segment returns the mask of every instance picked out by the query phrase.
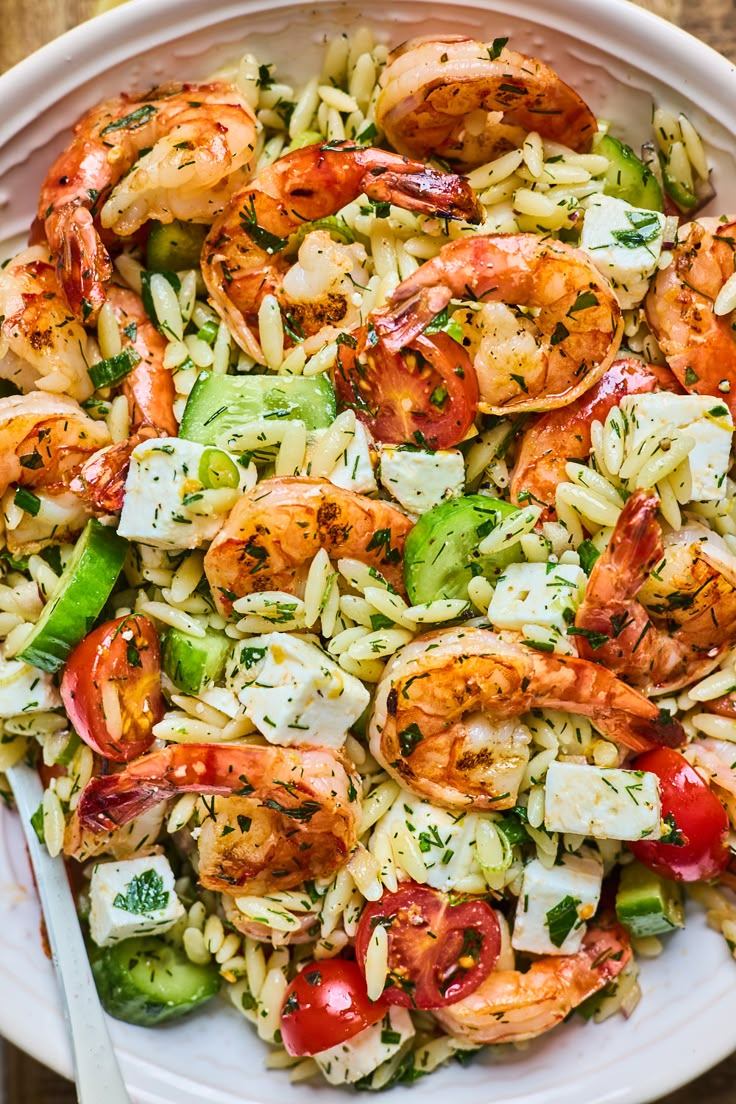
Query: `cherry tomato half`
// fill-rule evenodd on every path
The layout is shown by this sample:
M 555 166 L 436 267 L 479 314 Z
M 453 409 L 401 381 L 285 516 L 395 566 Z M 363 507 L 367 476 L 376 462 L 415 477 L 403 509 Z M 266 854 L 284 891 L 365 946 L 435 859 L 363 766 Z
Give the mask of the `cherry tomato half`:
M 654 773 L 659 779 L 663 819 L 669 828 L 668 834 L 661 840 L 640 840 L 629 843 L 629 847 L 639 861 L 662 876 L 688 882 L 713 878 L 725 869 L 730 859 L 730 850 L 726 842 L 729 826 L 726 812 L 722 804 L 683 756 L 673 749 L 663 747 L 645 753 L 634 760 L 632 768 Z
M 74 649 L 67 662 L 61 684 L 61 694 L 67 714 L 80 737 L 96 752 L 116 762 L 126 762 L 148 751 L 154 740 L 152 727 L 163 718 L 164 706 L 160 683 L 161 665 L 158 636 L 152 622 L 140 615 L 127 615 L 99 626 Z M 109 733 L 102 688 L 112 685 L 117 691 L 122 727 L 121 735 L 116 738 Z
M 388 931 L 388 981 L 383 996 L 390 1004 L 427 1009 L 443 1007 L 457 1002 L 478 988 L 495 966 L 501 947 L 500 928 L 493 909 L 483 900 L 471 900 L 452 904 L 448 896 L 440 891 L 413 883 L 405 883 L 394 893 L 384 893 L 380 901 L 367 905 L 361 917 L 356 934 L 356 957 L 363 970 L 369 943 L 374 928 L 380 924 Z
M 281 1032 L 285 1048 L 290 1055 L 308 1055 L 315 1054 L 344 1042 L 381 1019 L 388 1011 L 387 1003 L 383 999 L 374 1002 L 369 999 L 363 975 L 354 961 L 338 958 L 309 963 L 302 968 L 287 989 L 281 1013 Z
M 369 330 L 363 329 L 354 347 L 344 344 L 339 346 L 335 375 L 335 384 L 339 402 L 355 410 L 356 416 L 367 425 L 374 437 L 381 442 L 399 444 L 407 443 L 437 449 L 452 447 L 463 439 L 476 416 L 479 397 L 477 377 L 468 356 L 459 344 L 446 334 L 420 335 L 412 340 L 411 346 L 400 353 L 389 352 L 379 341 L 372 345 Z

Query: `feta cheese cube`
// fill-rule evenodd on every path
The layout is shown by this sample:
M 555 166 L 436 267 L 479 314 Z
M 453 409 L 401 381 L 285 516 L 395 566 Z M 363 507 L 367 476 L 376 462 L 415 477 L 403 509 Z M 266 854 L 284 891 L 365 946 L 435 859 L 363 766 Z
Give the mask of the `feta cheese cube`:
M 603 872 L 602 860 L 590 849 L 585 849 L 579 854 L 563 854 L 560 861 L 548 870 L 537 858 L 525 866 L 517 908 L 511 944 L 515 949 L 540 954 L 574 954 L 579 950 L 586 928 L 585 922 L 594 915 L 599 902 Z
M 118 532 L 127 539 L 164 548 L 196 548 L 213 539 L 220 527 L 224 516 L 240 495 L 254 485 L 257 473 L 251 464 L 246 469 L 231 458 L 239 480 L 237 488 L 214 488 L 205 486 L 200 479 L 200 465 L 205 452 L 214 451 L 203 445 L 180 438 L 159 438 L 139 444 L 133 451 L 125 487 L 125 494 Z
M 382 484 L 397 501 L 410 513 L 421 515 L 439 504 L 446 499 L 462 495 L 465 481 L 464 459 L 462 453 L 456 449 L 432 451 L 424 450 L 405 450 L 400 447 L 382 446 L 380 450 L 380 462 L 379 477 Z
M 730 465 L 730 451 L 734 425 L 728 408 L 722 400 L 706 395 L 677 395 L 661 392 L 644 395 L 625 396 L 619 405 L 627 420 L 625 443 L 626 455 L 635 454 L 646 439 L 658 433 L 665 437 L 678 430 L 695 439 L 695 446 L 689 455 L 692 480 L 692 501 L 718 500 L 724 496 L 726 475 Z
M 647 291 L 649 282 L 656 269 L 662 248 L 665 220 L 664 215 L 658 212 L 637 208 L 622 200 L 611 196 L 596 194 L 588 202 L 580 242 L 581 248 L 587 252 L 598 270 L 611 282 L 622 308 L 629 309 L 640 303 Z
M 136 935 L 166 932 L 184 915 L 185 910 L 174 891 L 174 876 L 168 861 L 163 855 L 129 860 L 98 863 L 93 869 L 90 887 L 90 935 L 98 946 L 105 947 Z
M 29 714 L 59 708 L 62 703 L 59 693 L 53 683 L 52 676 L 18 659 L 6 659 L 0 647 L 0 719 L 6 719 L 21 714 Z
M 604 839 L 631 840 L 659 837 L 661 809 L 657 776 L 648 772 L 606 768 L 563 762 L 553 762 L 548 769 L 545 781 L 545 826 L 549 831 L 566 832 Z
M 374 466 L 371 453 L 372 443 L 364 425 L 356 419 L 354 435 L 349 445 L 341 455 L 332 469 L 325 477 L 336 486 L 358 493 L 367 494 L 375 493 L 378 489 L 374 472 Z M 316 446 L 328 430 L 315 430 L 310 435 L 302 475 L 309 476 L 311 469 L 311 462 Z
M 369 693 L 358 679 L 347 673 L 315 645 L 285 633 L 273 633 L 252 638 L 235 646 L 232 657 L 226 668 L 226 681 L 237 693 L 247 715 L 270 743 L 282 745 L 314 744 L 338 748 L 343 744 L 348 730 L 362 714 L 370 699 Z
M 408 1009 L 393 1006 L 382 1020 L 364 1029 L 347 1041 L 313 1055 L 329 1084 L 353 1083 L 373 1072 L 382 1064 L 399 1052 L 416 1033 Z
M 507 566 L 498 580 L 488 611 L 488 620 L 498 628 L 520 630 L 527 624 L 541 625 L 562 633 L 566 631 L 565 611 L 575 611 L 582 600 L 587 579 L 584 571 L 576 565 L 547 563 L 514 563 Z

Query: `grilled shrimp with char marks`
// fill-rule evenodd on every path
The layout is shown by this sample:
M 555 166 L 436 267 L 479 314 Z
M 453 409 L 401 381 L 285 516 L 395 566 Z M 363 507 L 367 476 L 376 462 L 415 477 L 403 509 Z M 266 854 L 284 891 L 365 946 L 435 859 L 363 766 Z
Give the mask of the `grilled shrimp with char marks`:
M 55 160 L 44 181 L 39 198 L 38 219 L 43 222 L 49 247 L 55 258 L 61 286 L 74 315 L 81 320 L 94 319 L 105 300 L 105 286 L 112 272 L 109 256 L 94 222 L 98 214 L 102 227 L 121 237 L 130 236 L 151 218 L 166 223 L 176 219 L 209 223 L 221 210 L 235 187 L 239 186 L 255 151 L 256 125 L 253 111 L 235 86 L 220 80 L 202 84 L 168 82 L 145 93 L 124 94 L 100 103 L 84 115 L 76 125 L 72 142 Z
M 611 287 L 584 252 L 561 242 L 525 233 L 467 238 L 445 244 L 437 256 L 420 267 L 394 290 L 387 306 L 374 313 L 373 321 L 380 339 L 391 353 L 410 346 L 431 320 L 453 300 L 475 299 L 483 304 L 464 326 L 465 341 L 457 346 L 457 361 L 471 361 L 478 379 L 481 411 L 494 414 L 553 409 L 568 405 L 601 379 L 617 353 L 623 331 L 621 310 Z M 506 304 L 536 308 L 536 317 L 517 316 Z
M 215 796 L 208 806 L 197 842 L 199 853 L 198 876 L 203 886 L 235 897 L 249 892 L 258 895 L 291 888 L 310 879 L 328 877 L 345 863 L 357 842 L 360 782 L 345 757 L 322 748 L 296 748 L 217 744 L 173 744 L 131 762 L 120 773 L 92 778 L 79 798 L 78 819 L 81 829 L 97 833 L 116 830 L 163 800 L 188 792 Z
M 656 517 L 660 499 L 653 494 L 638 490 L 630 497 L 620 515 L 608 545 L 594 565 L 575 619 L 580 653 L 604 665 L 645 692 L 675 691 L 714 669 L 724 651 L 736 642 L 736 561 L 718 534 L 695 521 L 664 537 Z
M 555 709 L 585 715 L 610 739 L 638 752 L 663 744 L 676 747 L 685 741 L 679 722 L 661 719 L 657 706 L 600 665 L 584 659 L 542 653 L 519 643 L 512 643 L 489 630 L 469 627 L 440 630 L 413 640 L 390 661 L 379 684 L 369 730 L 371 752 L 392 776 L 407 788 L 448 808 L 504 809 L 513 807 L 528 759 L 529 731 L 517 719 L 532 709 Z
M 496 970 L 470 995 L 450 1006 L 433 1010 L 434 1015 L 449 1034 L 479 1044 L 513 1043 L 535 1038 L 559 1024 L 579 1005 L 614 979 L 632 958 L 629 937 L 621 926 L 602 918 L 587 931 L 580 951 L 572 955 L 555 955 L 540 957 L 523 973 L 517 970 Z
M 397 590 L 404 592 L 401 566 L 405 539 L 414 524 L 405 515 L 387 503 L 338 487 L 325 480 L 288 477 L 264 480 L 238 500 L 205 556 L 205 572 L 220 612 L 230 614 L 234 597 L 241 597 L 257 590 L 280 590 L 295 594 L 304 582 L 310 561 L 322 547 L 332 556 L 351 557 L 377 568 Z
M 409 40 L 392 52 L 381 78 L 382 89 L 376 107 L 376 120 L 395 149 L 410 156 L 425 157 L 437 156 L 464 170 L 483 164 L 504 150 L 520 147 L 529 131 L 537 131 L 544 138 L 564 144 L 578 152 L 587 151 L 598 128 L 596 118 L 580 96 L 543 62 L 506 48 L 504 40 L 487 44 L 461 35 Z
M 319 332 L 326 322 L 338 326 L 349 308 L 343 296 L 311 313 L 299 301 L 294 303 L 282 284 L 291 262 L 283 255 L 290 235 L 304 224 L 330 216 L 363 193 L 373 201 L 390 202 L 409 210 L 476 222 L 482 220 L 482 210 L 469 184 L 462 177 L 438 171 L 394 153 L 345 141 L 318 144 L 291 151 L 263 170 L 249 185 L 235 194 L 209 233 L 202 250 L 202 273 L 213 303 L 243 349 L 262 362 L 262 355 L 256 335 L 258 307 L 266 293 L 276 294 L 284 312 L 297 314 L 300 329 L 307 335 Z

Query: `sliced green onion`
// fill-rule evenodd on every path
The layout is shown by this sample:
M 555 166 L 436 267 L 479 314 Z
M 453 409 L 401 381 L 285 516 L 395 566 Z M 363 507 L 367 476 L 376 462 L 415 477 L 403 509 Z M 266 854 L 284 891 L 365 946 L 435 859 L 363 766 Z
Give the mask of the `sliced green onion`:
M 226 452 L 216 448 L 208 448 L 203 453 L 199 465 L 198 476 L 199 480 L 206 489 L 237 488 L 240 480 L 237 464 Z
M 197 337 L 210 345 L 213 345 L 219 330 L 219 323 L 209 320 L 198 330 Z
M 132 369 L 140 362 L 142 356 L 129 346 L 115 356 L 99 361 L 88 368 L 88 373 L 93 385 L 97 389 L 115 384 L 129 374 Z
M 40 512 L 41 502 L 40 498 L 25 488 L 19 487 L 16 491 L 13 500 L 14 504 L 29 514 L 35 517 Z

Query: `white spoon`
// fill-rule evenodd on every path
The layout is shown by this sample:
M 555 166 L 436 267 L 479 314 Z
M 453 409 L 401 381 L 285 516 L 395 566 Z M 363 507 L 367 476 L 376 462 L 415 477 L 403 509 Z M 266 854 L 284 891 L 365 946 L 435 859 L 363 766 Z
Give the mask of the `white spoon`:
M 30 821 L 32 814 L 39 808 L 43 795 L 43 787 L 36 771 L 21 763 L 5 771 L 13 790 L 35 876 L 71 1039 L 78 1104 L 131 1104 L 117 1061 L 93 979 L 63 859 L 59 857 L 52 858 L 38 839 Z

